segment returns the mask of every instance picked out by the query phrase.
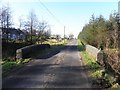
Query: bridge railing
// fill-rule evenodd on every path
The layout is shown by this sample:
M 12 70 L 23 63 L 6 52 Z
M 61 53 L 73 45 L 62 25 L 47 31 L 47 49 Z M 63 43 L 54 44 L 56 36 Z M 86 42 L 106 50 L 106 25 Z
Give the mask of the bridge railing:
M 97 61 L 98 52 L 99 54 L 100 50 L 95 47 L 90 45 L 86 45 L 86 52 L 91 55 L 95 58 L 96 58 Z
M 30 58 L 32 53 L 38 52 L 39 50 L 43 50 L 47 48 L 50 48 L 50 45 L 48 44 L 38 44 L 36 45 L 32 45 L 21 48 L 16 50 L 16 59 L 21 59 Z

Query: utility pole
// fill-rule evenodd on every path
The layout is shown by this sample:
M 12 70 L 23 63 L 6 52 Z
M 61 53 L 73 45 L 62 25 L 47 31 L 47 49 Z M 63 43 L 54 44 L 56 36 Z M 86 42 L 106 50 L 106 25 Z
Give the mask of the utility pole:
M 64 45 L 65 43 L 65 25 L 64 27 Z

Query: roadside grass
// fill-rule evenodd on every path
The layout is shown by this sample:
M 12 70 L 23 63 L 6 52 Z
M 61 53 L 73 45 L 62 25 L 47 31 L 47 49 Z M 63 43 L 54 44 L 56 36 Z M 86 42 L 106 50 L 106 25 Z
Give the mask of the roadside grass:
M 99 71 L 103 68 L 96 62 L 95 58 L 94 58 L 88 54 L 85 50 L 85 46 L 82 45 L 79 39 L 78 41 L 78 48 L 80 52 L 81 57 L 82 57 L 83 62 L 87 67 L 91 69 L 90 72 L 89 72 L 92 77 L 95 77 L 100 75 L 101 74 L 97 72 Z
M 104 68 L 105 67 L 100 66 L 97 62 L 95 58 L 94 58 L 85 51 L 85 46 L 82 45 L 80 40 L 78 40 L 78 49 L 79 49 L 82 60 L 85 66 L 87 66 L 88 69 L 89 67 L 88 74 L 90 78 L 91 76 L 91 81 L 90 82 L 92 83 L 92 87 L 95 88 L 99 88 L 111 90 L 114 90 L 114 88 L 118 88 L 120 90 L 120 86 L 116 84 L 115 85 L 116 79 L 113 77 L 114 76 L 108 73 L 106 73 L 106 72 Z
M 17 61 L 13 60 L 8 59 L 7 61 L 7 58 L 4 62 L 3 60 L 1 64 L 2 64 L 2 76 L 5 77 L 6 76 L 13 71 L 14 71 L 19 68 L 21 67 L 25 64 L 31 61 L 30 57 L 29 59 L 15 60 Z
M 82 59 L 85 61 L 82 61 L 86 64 L 84 65 L 87 65 L 89 69 L 90 68 L 93 72 L 100 69 L 101 69 L 101 66 L 96 62 L 95 58 L 94 58 L 84 51 L 80 52 L 81 56 L 82 54 Z M 93 74 L 94 74 L 95 73 L 93 73 Z
M 54 43 L 47 41 L 43 43 L 46 44 L 50 44 L 51 46 L 51 47 L 44 50 L 39 50 L 35 52 L 37 53 L 32 53 L 31 56 L 33 57 L 31 58 L 26 59 L 16 60 L 12 57 L 6 57 L 2 59 L 2 63 L 1 61 L 0 63 L 2 66 L 2 76 L 4 77 L 10 74 L 11 72 L 16 70 L 20 68 L 25 64 L 26 64 L 32 60 L 32 59 L 33 58 L 39 56 L 46 55 L 44 54 L 48 53 L 52 51 L 55 51 L 56 50 L 64 47 L 69 41 L 67 40 L 66 39 L 64 44 L 64 41 Z
M 57 45 L 63 45 L 68 43 L 69 42 L 66 38 L 64 42 L 64 40 L 59 40 L 61 41 L 54 39 L 48 39 L 48 40 L 43 42 L 43 44 L 44 44 Z

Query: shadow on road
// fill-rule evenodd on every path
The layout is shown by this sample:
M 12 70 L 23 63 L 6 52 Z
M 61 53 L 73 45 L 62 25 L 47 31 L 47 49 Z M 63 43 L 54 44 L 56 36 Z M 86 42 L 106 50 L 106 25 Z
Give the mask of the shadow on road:
M 39 55 L 37 52 L 38 55 L 35 57 L 31 57 L 34 59 L 47 59 L 61 52 L 61 51 L 65 51 L 66 53 L 66 51 L 70 52 L 74 52 L 78 51 L 77 46 L 78 45 L 68 45 L 64 46 L 60 45 L 62 46 L 58 45 L 54 45 L 50 46 L 54 49 L 53 50 L 51 49 L 52 50 L 47 50 L 47 52 L 45 51 L 41 52 L 43 53 L 42 56 L 40 52 Z
M 24 85 L 24 88 L 29 86 L 32 87 L 33 87 L 44 84 L 44 80 L 43 79 L 48 76 L 49 73 L 54 74 L 56 78 L 55 79 L 53 82 L 49 82 L 48 80 L 49 86 L 47 87 L 53 87 L 51 88 L 58 87 L 76 87 L 81 85 L 85 85 L 86 83 L 84 75 L 81 75 L 82 72 L 85 72 L 90 70 L 92 69 L 86 68 L 88 66 L 60 66 L 59 68 L 58 64 L 43 64 L 41 66 L 40 64 L 36 65 L 30 66 L 30 68 L 25 70 L 21 72 L 18 72 L 14 77 L 10 78 L 6 81 L 3 81 L 3 85 L 2 83 L 3 88 L 12 88 L 18 86 L 19 89 L 19 86 L 22 86 L 22 89 Z M 89 76 L 88 79 L 90 78 Z M 38 79 L 39 77 L 39 81 Z M 35 83 L 32 83 L 33 82 Z
M 62 45 L 52 45 L 51 48 L 44 50 L 39 52 L 39 49 L 36 56 L 32 57 L 32 59 L 47 59 L 57 54 L 64 48 L 66 48 Z

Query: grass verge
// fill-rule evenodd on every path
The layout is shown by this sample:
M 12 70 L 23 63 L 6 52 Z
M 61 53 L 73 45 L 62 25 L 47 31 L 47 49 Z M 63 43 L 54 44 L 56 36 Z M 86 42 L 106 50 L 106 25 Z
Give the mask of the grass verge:
M 11 73 L 11 72 L 16 70 L 21 67 L 25 64 L 31 61 L 30 57 L 29 59 L 16 60 L 16 61 L 8 59 L 8 61 L 6 58 L 6 60 L 2 62 L 2 76 L 4 77 Z
M 106 72 L 104 68 L 105 67 L 100 66 L 95 59 L 96 58 L 94 58 L 88 54 L 85 50 L 85 47 L 82 45 L 80 40 L 78 40 L 78 48 L 80 52 L 81 58 L 82 56 L 82 62 L 83 60 L 84 64 L 88 69 L 89 77 L 91 77 L 91 81 L 93 89 L 94 88 L 99 88 L 111 90 L 114 90 L 114 88 L 119 88 L 120 89 L 118 84 L 116 84 L 116 80 L 111 74 L 107 73 Z

